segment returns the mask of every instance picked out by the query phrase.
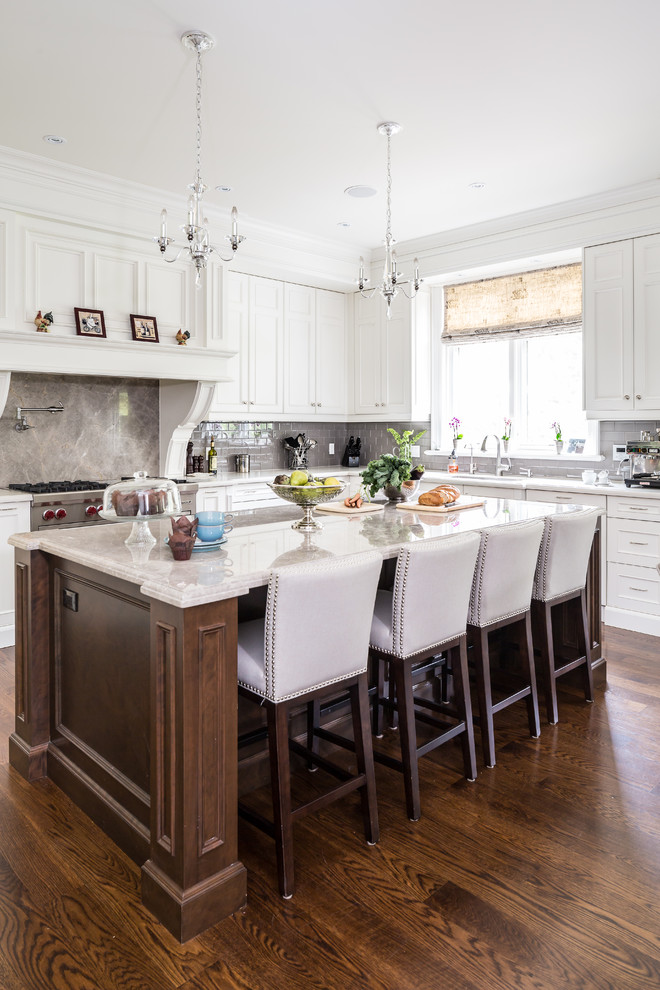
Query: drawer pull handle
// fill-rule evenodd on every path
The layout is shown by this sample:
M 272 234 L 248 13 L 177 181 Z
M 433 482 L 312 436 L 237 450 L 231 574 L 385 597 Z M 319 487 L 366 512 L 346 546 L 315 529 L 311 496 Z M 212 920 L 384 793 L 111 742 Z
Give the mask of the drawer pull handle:
M 644 593 L 648 593 L 648 589 L 644 588 L 640 588 L 632 586 L 629 586 L 629 590 L 631 590 Z
M 573 500 L 573 496 L 565 496 L 557 495 L 556 497 L 557 501 L 571 501 Z
M 630 545 L 643 546 L 648 546 L 648 543 L 646 542 L 634 541 L 630 541 Z
M 649 507 L 643 507 L 631 506 L 629 507 L 631 511 L 639 511 L 643 512 L 645 511 L 649 511 Z

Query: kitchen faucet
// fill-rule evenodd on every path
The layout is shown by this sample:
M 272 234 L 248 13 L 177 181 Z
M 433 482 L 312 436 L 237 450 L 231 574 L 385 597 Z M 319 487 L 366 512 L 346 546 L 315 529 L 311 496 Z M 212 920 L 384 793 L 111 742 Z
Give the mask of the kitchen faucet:
M 481 451 L 486 452 L 487 442 L 491 435 L 496 441 L 497 446 L 496 451 L 496 459 L 495 472 L 496 476 L 502 476 L 504 472 L 510 470 L 511 464 L 507 465 L 503 465 L 501 459 L 501 445 L 499 436 L 493 434 L 485 436 L 481 445 Z

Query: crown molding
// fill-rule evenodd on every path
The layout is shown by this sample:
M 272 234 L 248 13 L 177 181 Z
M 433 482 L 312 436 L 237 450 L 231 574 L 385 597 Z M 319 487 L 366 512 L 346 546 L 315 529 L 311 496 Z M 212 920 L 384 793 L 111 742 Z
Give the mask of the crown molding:
M 131 182 L 7 147 L 0 147 L 0 207 L 17 212 L 90 228 L 98 228 L 142 241 L 151 241 L 158 228 L 161 208 L 165 205 L 174 218 L 179 213 L 183 223 L 187 207 L 187 196 Z M 241 231 L 246 238 L 231 266 L 246 272 L 321 285 L 344 291 L 352 287 L 360 253 L 368 257 L 371 252 L 367 246 L 355 246 L 330 238 L 320 238 L 241 215 Z M 217 239 L 221 239 L 231 226 L 230 211 L 207 204 L 207 213 L 212 229 L 217 230 Z
M 511 215 L 402 242 L 397 245 L 397 256 L 403 262 L 418 256 L 423 276 L 431 277 L 466 268 L 531 257 L 540 254 L 581 249 L 585 246 L 660 232 L 660 179 L 647 182 Z M 381 264 L 385 252 L 379 248 L 372 253 L 372 264 Z

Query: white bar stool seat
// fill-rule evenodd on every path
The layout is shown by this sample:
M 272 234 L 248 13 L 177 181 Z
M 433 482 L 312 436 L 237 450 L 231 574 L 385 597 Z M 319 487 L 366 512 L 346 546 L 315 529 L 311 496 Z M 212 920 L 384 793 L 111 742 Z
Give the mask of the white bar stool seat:
M 463 746 L 464 771 L 467 780 L 475 780 L 476 768 L 472 713 L 467 662 L 466 619 L 480 539 L 479 533 L 467 533 L 404 546 L 398 553 L 393 591 L 378 590 L 370 634 L 370 652 L 377 669 L 378 694 L 374 702 L 377 708 L 390 702 L 382 696 L 383 677 L 382 666 L 388 662 L 390 681 L 394 680 L 401 749 L 401 761 L 377 751 L 373 754 L 376 760 L 401 771 L 403 775 L 408 818 L 418 820 L 421 814 L 418 765 L 418 758 L 459 735 Z M 430 658 L 438 657 L 446 653 L 453 672 L 457 721 L 448 724 L 446 706 L 414 694 L 413 675 Z M 434 727 L 437 735 L 422 745 L 418 745 L 416 721 Z
M 540 729 L 531 626 L 531 599 L 539 549 L 544 529 L 544 519 L 536 519 L 482 530 L 480 546 L 473 584 L 468 617 L 468 638 L 473 650 L 479 705 L 479 718 L 484 759 L 487 767 L 495 766 L 494 714 L 522 699 L 526 700 L 530 733 L 533 738 L 539 737 Z M 515 626 L 519 637 L 519 645 L 526 681 L 526 686 L 493 703 L 489 633 L 508 626 Z
M 379 837 L 374 768 L 370 729 L 367 675 L 369 634 L 382 557 L 377 551 L 358 555 L 284 567 L 270 572 L 265 618 L 238 624 L 238 682 L 242 694 L 266 708 L 274 821 L 270 821 L 240 802 L 238 814 L 275 838 L 280 893 L 288 899 L 294 892 L 293 848 L 293 822 L 352 791 L 360 791 L 365 838 L 373 845 Z M 289 738 L 288 721 L 290 708 L 327 693 L 339 685 L 349 690 L 357 767 L 355 776 Z M 290 749 L 338 777 L 341 783 L 297 808 L 291 808 Z
M 583 666 L 585 698 L 589 703 L 593 701 L 593 679 L 591 663 L 591 641 L 587 589 L 586 584 L 589 560 L 598 516 L 598 508 L 584 507 L 547 518 L 539 552 L 532 598 L 533 635 L 541 657 L 541 671 L 545 689 L 547 716 L 551 725 L 558 722 L 556 679 L 571 670 Z M 552 624 L 552 610 L 555 605 L 576 600 L 579 611 L 577 626 L 577 656 L 567 660 L 556 655 Z

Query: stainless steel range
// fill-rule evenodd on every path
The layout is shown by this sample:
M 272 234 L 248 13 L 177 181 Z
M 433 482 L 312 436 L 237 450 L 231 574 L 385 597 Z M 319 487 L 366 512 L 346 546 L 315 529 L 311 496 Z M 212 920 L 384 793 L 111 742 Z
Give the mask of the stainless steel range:
M 30 516 L 30 527 L 31 531 L 53 528 L 69 528 L 81 526 L 91 526 L 107 523 L 98 514 L 102 507 L 104 489 L 114 482 L 91 480 L 76 480 L 27 484 L 9 484 L 8 488 L 33 495 Z M 174 478 L 181 496 L 182 514 L 193 515 L 196 510 L 196 493 L 199 485 Z

